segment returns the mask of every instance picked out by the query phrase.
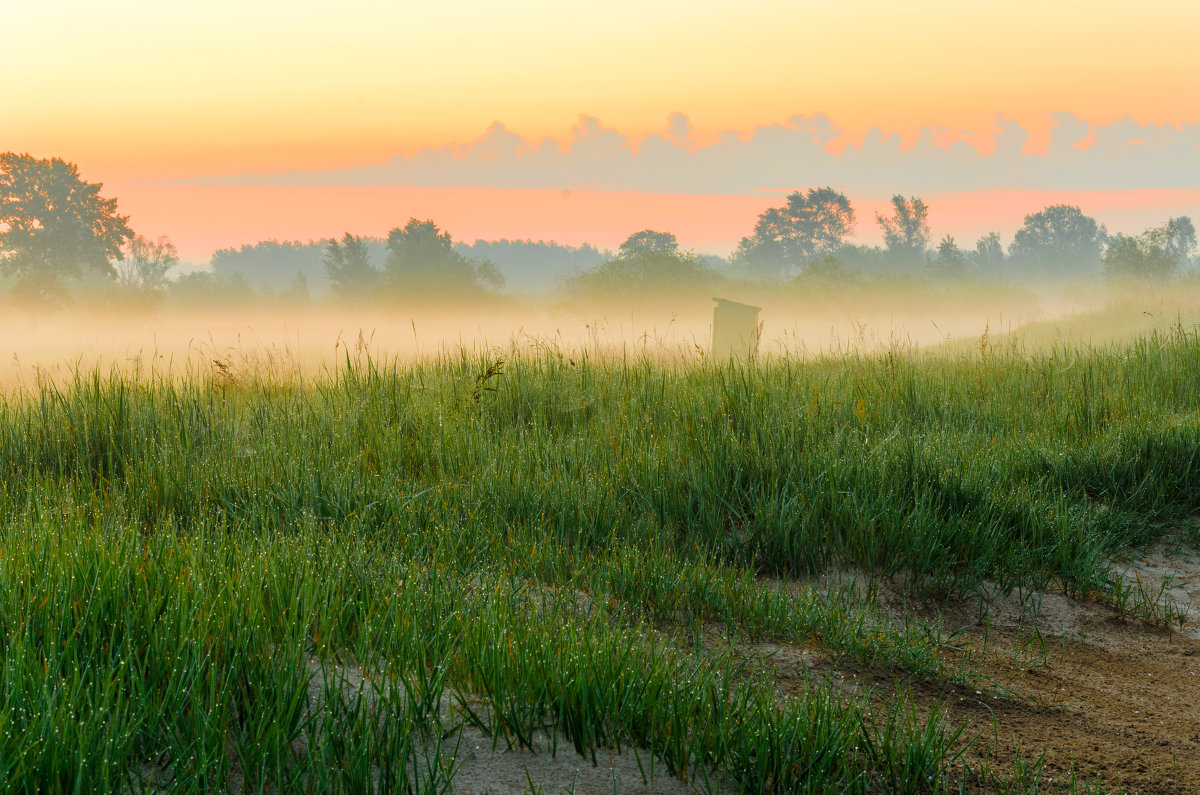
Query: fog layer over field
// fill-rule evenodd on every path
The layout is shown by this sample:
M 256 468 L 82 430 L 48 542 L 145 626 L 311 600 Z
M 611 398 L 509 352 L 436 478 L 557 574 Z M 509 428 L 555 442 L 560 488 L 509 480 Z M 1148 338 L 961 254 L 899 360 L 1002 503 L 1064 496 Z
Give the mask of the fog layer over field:
M 0 319 L 0 338 L 7 363 L 0 372 L 3 386 L 34 385 L 39 372 L 57 380 L 78 370 L 118 368 L 126 372 L 182 374 L 190 369 L 228 368 L 232 372 L 314 372 L 336 367 L 348 354 L 369 353 L 377 362 L 408 361 L 462 348 L 504 356 L 516 349 L 552 348 L 566 355 L 649 357 L 655 360 L 687 362 L 710 355 L 714 302 L 697 295 L 683 300 L 646 303 L 638 306 L 596 305 L 583 307 L 541 306 L 511 302 L 472 306 L 453 305 L 400 308 L 305 307 L 209 307 L 180 310 L 102 312 L 93 308 L 45 314 L 9 310 Z M 914 296 L 905 304 L 888 307 L 882 295 L 848 304 L 834 300 L 818 303 L 761 295 L 723 297 L 760 306 L 760 355 L 812 356 L 824 352 L 873 352 L 895 347 L 926 346 L 1012 329 L 1049 316 L 1042 303 L 1028 295 L 1012 294 L 993 301 L 976 295 L 972 300 L 938 301 L 935 296 Z

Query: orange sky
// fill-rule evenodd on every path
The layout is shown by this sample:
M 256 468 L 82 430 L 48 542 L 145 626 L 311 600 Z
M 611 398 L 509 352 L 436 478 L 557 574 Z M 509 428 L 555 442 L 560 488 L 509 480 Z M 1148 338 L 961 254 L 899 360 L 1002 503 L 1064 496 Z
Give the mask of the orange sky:
M 825 113 L 853 140 L 875 126 L 913 138 L 921 127 L 944 127 L 987 150 L 998 111 L 1034 132 L 1029 147 L 1044 146 L 1049 112 L 1067 110 L 1098 125 L 1128 114 L 1140 123 L 1200 122 L 1200 72 L 1194 56 L 1200 4 L 1181 0 L 1140 2 L 1015 0 L 1002 4 L 942 0 L 833 2 L 675 0 L 566 3 L 543 0 L 451 0 L 433 5 L 370 0 L 335 4 L 313 0 L 214 0 L 202 3 L 147 0 L 6 2 L 0 10 L 8 31 L 0 62 L 7 80 L 0 122 L 0 147 L 77 162 L 86 178 L 107 182 L 146 231 L 197 239 L 206 215 L 200 190 L 186 201 L 135 183 L 173 178 L 371 164 L 427 146 L 467 142 L 496 119 L 526 138 L 561 137 L 583 112 L 634 138 L 661 130 L 669 111 L 688 113 L 698 143 L 800 114 Z M 542 235 L 507 209 L 480 204 L 482 194 L 463 194 L 461 211 L 435 193 L 412 205 L 415 214 L 476 218 L 465 227 L 499 231 L 501 217 L 513 224 L 507 236 L 552 236 L 572 223 L 548 220 Z M 238 233 L 253 241 L 285 225 L 248 193 L 225 202 L 247 208 Z M 681 220 L 722 207 L 732 225 L 757 199 L 680 203 L 672 210 Z M 330 193 L 326 217 L 345 217 L 336 228 L 350 227 L 347 207 L 362 213 L 354 228 L 372 231 L 371 206 Z M 547 201 L 529 193 L 523 213 L 558 218 Z M 612 201 L 652 214 L 661 199 Z M 605 210 L 609 233 L 628 222 L 615 210 Z M 296 218 L 318 236 L 316 211 Z M 298 194 L 282 204 L 307 206 L 315 200 Z M 162 208 L 171 206 L 187 217 L 167 219 Z M 233 236 L 210 231 L 211 242 Z
M 305 240 L 339 236 L 346 231 L 379 238 L 412 216 L 433 218 L 459 240 L 492 239 L 552 239 L 568 245 L 592 244 L 613 249 L 629 234 L 647 227 L 671 230 L 689 246 L 703 252 L 728 253 L 740 237 L 750 232 L 759 213 L 781 202 L 778 197 L 478 188 L 433 188 L 394 186 L 129 186 L 119 194 L 135 228 L 156 229 L 171 237 L 185 259 L 202 263 L 214 248 L 238 246 L 263 239 Z M 987 232 L 1001 231 L 1007 240 L 1027 213 L 1055 203 L 1072 203 L 1102 218 L 1120 210 L 1126 225 L 1110 231 L 1136 232 L 1182 210 L 1200 219 L 1200 189 L 1103 192 L 1030 191 L 986 191 L 928 196 L 931 225 L 937 238 L 950 231 L 966 249 Z M 853 197 L 858 218 L 854 241 L 878 242 L 880 236 L 874 213 L 887 211 L 886 202 L 874 197 Z

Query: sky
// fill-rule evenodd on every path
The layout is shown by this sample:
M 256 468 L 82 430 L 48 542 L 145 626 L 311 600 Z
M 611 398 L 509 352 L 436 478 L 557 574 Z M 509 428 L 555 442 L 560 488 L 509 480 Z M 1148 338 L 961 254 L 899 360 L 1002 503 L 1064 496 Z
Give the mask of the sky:
M 1114 230 L 1134 231 L 1177 214 L 1200 216 L 1200 74 L 1193 57 L 1200 5 L 1193 2 L 962 2 L 670 1 L 544 2 L 540 0 L 412 2 L 61 0 L 0 0 L 7 35 L 0 62 L 7 80 L 0 110 L 0 149 L 66 158 L 114 197 L 142 235 L 170 235 L 185 256 L 201 262 L 216 248 L 268 239 L 316 239 L 348 231 L 379 236 L 411 217 L 432 217 L 459 239 L 507 237 L 614 246 L 629 233 L 648 226 L 674 231 L 684 245 L 722 254 L 789 190 L 832 185 L 856 199 L 859 243 L 878 240 L 874 214 L 894 192 L 927 198 L 935 235 L 951 233 L 967 244 L 993 228 L 1008 239 L 1026 214 L 1058 200 L 1076 203 Z

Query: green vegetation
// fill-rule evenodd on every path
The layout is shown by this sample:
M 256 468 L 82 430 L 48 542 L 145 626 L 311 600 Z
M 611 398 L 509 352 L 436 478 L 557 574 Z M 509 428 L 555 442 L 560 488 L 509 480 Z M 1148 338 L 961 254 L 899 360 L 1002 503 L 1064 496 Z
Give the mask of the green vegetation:
M 1054 589 L 1123 606 L 1129 591 L 1108 563 L 1200 507 L 1200 336 L 1180 329 L 1118 346 L 1027 352 L 983 340 L 968 354 L 893 351 L 885 356 L 674 365 L 557 351 L 450 353 L 409 367 L 373 361 L 365 350 L 348 351 L 340 371 L 315 379 L 236 371 L 224 362 L 180 380 L 89 373 L 0 401 L 0 728 L 0 779 L 7 790 L 112 791 L 156 783 L 181 791 L 212 791 L 238 778 L 245 790 L 445 789 L 453 779 L 454 723 L 483 727 L 499 747 L 533 745 L 545 729 L 591 759 L 604 748 L 650 748 L 666 770 L 701 787 L 780 791 L 917 791 L 979 782 L 957 761 L 962 739 L 937 711 L 915 711 L 906 695 L 849 697 L 818 677 L 785 697 L 763 661 L 700 637 L 706 627 L 737 643 L 772 639 L 807 644 L 889 675 L 936 683 L 965 677 L 937 627 L 893 620 L 854 587 L 819 589 L 810 576 L 838 567 L 899 576 L 918 594 L 968 594 L 982 587 Z M 337 671 L 360 671 L 362 684 L 349 687 Z
M 619 301 L 623 304 L 661 304 L 663 294 L 673 295 L 677 301 L 685 296 L 694 299 L 709 293 L 725 280 L 710 267 L 706 259 L 694 253 L 680 250 L 675 235 L 647 229 L 630 235 L 620 246 L 616 257 L 568 278 L 565 283 L 569 298 L 580 304 Z
M 27 301 L 43 307 L 62 300 L 64 293 L 60 280 L 81 277 L 85 269 L 94 270 L 112 277 L 117 275 L 110 261 L 123 259 L 123 248 L 134 235 L 125 217 L 117 214 L 117 200 L 100 196 L 101 185 L 82 180 L 76 166 L 59 158 L 38 159 L 26 154 L 0 152 L 0 272 L 17 277 L 13 292 Z

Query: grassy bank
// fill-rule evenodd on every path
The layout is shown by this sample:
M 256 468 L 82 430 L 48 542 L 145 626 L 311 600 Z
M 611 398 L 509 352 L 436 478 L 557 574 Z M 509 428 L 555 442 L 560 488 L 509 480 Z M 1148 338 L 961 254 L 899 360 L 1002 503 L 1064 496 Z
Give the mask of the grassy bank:
M 179 380 L 86 374 L 5 398 L 0 407 L 0 615 L 5 628 L 0 683 L 0 779 L 12 790 L 137 789 L 141 780 L 188 792 L 223 787 L 360 791 L 362 787 L 437 790 L 453 782 L 453 721 L 484 728 L 498 745 L 531 745 L 546 730 L 570 743 L 559 754 L 631 746 L 653 751 L 662 770 L 707 787 L 822 791 L 917 790 L 954 785 L 964 774 L 951 752 L 953 728 L 897 697 L 882 703 L 844 696 L 820 679 L 790 699 L 729 650 L 696 641 L 701 627 L 717 625 L 732 642 L 776 638 L 807 643 L 903 678 L 932 681 L 961 677 L 938 627 L 889 620 L 866 594 L 804 585 L 830 568 L 899 576 L 916 595 L 967 595 L 984 586 L 1054 590 L 1170 619 L 1132 597 L 1109 565 L 1113 555 L 1157 537 L 1200 506 L 1200 337 L 1181 330 L 1120 345 L 1024 351 L 986 343 L 959 355 L 897 350 L 883 356 L 679 365 L 551 351 L 461 353 L 398 368 L 351 351 L 337 372 L 314 378 L 270 376 L 219 365 Z M 341 665 L 363 672 L 355 689 L 331 674 Z

